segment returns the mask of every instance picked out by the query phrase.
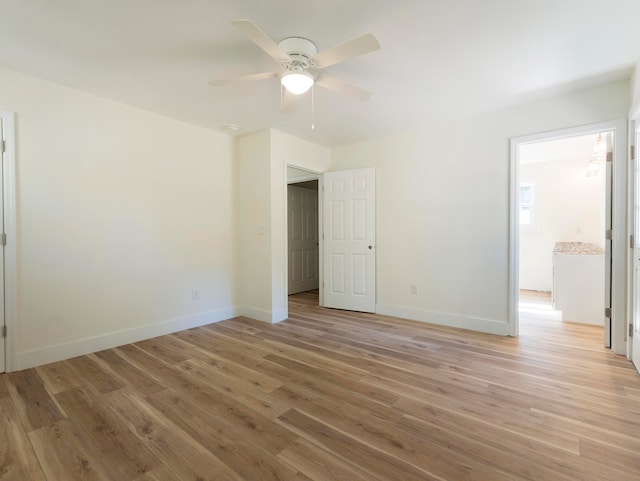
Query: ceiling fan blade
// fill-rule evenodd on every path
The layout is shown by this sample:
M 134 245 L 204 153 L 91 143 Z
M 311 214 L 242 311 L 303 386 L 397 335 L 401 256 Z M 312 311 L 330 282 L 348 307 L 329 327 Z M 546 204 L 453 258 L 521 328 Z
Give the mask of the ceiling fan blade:
M 252 21 L 245 19 L 232 20 L 231 23 L 235 28 L 246 36 L 264 51 L 278 62 L 289 62 L 290 60 L 289 55 L 281 48 L 254 23 Z
M 208 83 L 213 86 L 220 86 L 252 81 L 274 78 L 278 77 L 278 74 L 274 72 L 268 72 L 264 73 L 252 74 L 233 78 L 225 79 L 218 79 L 210 80 Z
M 362 36 L 318 53 L 312 60 L 318 68 L 324 68 L 341 62 L 379 49 L 380 45 L 376 38 L 372 34 L 367 34 Z
M 291 113 L 295 111 L 297 103 L 297 98 L 300 97 L 290 92 L 285 88 L 283 88 L 283 93 L 281 109 L 282 113 Z
M 350 84 L 332 76 L 324 75 L 320 75 L 316 80 L 316 84 L 317 86 L 331 90 L 340 94 L 348 96 L 360 101 L 366 101 L 371 95 L 371 93 L 365 90 Z

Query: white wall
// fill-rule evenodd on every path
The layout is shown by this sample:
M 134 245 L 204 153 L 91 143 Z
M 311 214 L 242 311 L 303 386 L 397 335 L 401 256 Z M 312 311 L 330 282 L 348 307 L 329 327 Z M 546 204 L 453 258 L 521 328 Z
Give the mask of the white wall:
M 509 138 L 625 117 L 629 107 L 629 83 L 622 81 L 467 119 L 461 111 L 459 120 L 442 122 L 422 129 L 335 149 L 333 153 L 332 170 L 372 166 L 377 168 L 377 312 L 503 334 L 508 334 L 509 210 Z M 410 295 L 410 283 L 417 283 L 418 295 Z
M 640 60 L 636 65 L 631 80 L 632 103 L 633 110 L 640 110 Z
M 14 370 L 233 316 L 237 299 L 237 253 L 234 217 L 236 198 L 232 139 L 217 133 L 0 68 L 0 110 L 16 112 L 17 150 L 17 259 L 18 319 L 13 338 L 17 361 Z M 192 300 L 192 289 L 198 289 L 200 300 Z
M 272 323 L 272 293 L 271 273 L 272 267 L 271 248 L 272 236 L 270 199 L 271 195 L 270 166 L 270 130 L 265 130 L 246 135 L 237 139 L 237 161 L 239 165 L 239 203 L 241 262 L 241 283 L 242 315 Z
M 532 182 L 534 186 L 533 222 L 529 225 L 520 225 L 520 289 L 551 291 L 553 284 L 553 265 L 552 252 L 556 242 L 583 242 L 592 243 L 604 248 L 605 214 L 605 174 L 587 178 L 585 174 L 588 158 L 558 160 L 520 165 L 520 183 Z
M 287 285 L 287 251 L 286 247 L 287 231 L 286 221 L 287 217 L 287 179 L 286 166 L 290 165 L 316 172 L 324 172 L 328 170 L 331 164 L 331 152 L 328 148 L 316 145 L 281 132 L 272 130 L 271 154 L 272 158 L 272 193 L 271 202 L 273 241 L 272 248 L 273 270 L 272 275 L 274 312 L 280 312 L 283 320 L 288 316 Z
M 287 300 L 286 208 L 287 164 L 322 173 L 329 168 L 331 157 L 328 149 L 274 130 L 263 130 L 237 139 L 238 161 L 240 165 L 240 215 L 242 219 L 240 230 L 242 250 L 242 314 L 267 322 L 278 322 L 287 318 L 288 314 Z

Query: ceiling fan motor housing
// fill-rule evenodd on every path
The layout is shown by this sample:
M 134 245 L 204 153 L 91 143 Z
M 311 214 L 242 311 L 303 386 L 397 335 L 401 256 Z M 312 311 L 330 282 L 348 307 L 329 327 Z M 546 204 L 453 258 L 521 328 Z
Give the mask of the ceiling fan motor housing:
M 304 70 L 315 67 L 312 59 L 318 52 L 316 45 L 310 40 L 300 37 L 288 37 L 279 42 L 278 46 L 288 54 L 290 58 L 290 61 L 286 67 L 290 70 Z

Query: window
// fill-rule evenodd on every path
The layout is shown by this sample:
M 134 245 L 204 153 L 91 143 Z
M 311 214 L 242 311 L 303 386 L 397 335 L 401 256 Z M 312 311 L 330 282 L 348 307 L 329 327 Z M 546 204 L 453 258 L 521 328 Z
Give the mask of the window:
M 533 215 L 532 217 L 533 205 L 533 183 L 522 183 L 519 188 L 519 221 L 521 225 L 528 225 L 532 223 Z

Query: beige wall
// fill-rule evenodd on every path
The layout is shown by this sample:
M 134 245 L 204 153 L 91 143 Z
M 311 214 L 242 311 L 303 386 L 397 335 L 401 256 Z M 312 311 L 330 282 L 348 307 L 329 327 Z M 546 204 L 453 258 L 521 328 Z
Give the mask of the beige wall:
M 332 170 L 373 166 L 377 171 L 377 299 L 379 312 L 422 320 L 505 334 L 508 330 L 509 214 L 509 138 L 626 117 L 629 106 L 629 85 L 626 80 L 471 118 L 465 118 L 462 111 L 458 121 L 444 122 L 421 129 L 333 150 Z M 410 283 L 418 284 L 418 295 L 410 295 Z
M 318 172 L 327 171 L 331 161 L 330 150 L 274 130 L 265 130 L 237 138 L 238 161 L 240 165 L 240 204 L 242 260 L 242 314 L 268 322 L 279 322 L 287 317 L 288 309 L 287 305 L 286 226 L 286 165 L 293 165 Z
M 17 152 L 17 319 L 13 337 L 17 368 L 61 358 L 233 316 L 237 299 L 237 252 L 234 218 L 236 207 L 233 141 L 227 136 L 10 71 L 0 69 L 0 105 L 3 110 L 16 112 Z M 192 300 L 192 289 L 198 289 L 200 299 Z
M 272 235 L 270 199 L 271 195 L 270 168 L 271 159 L 270 152 L 271 137 L 268 129 L 237 138 L 237 161 L 239 165 L 239 210 L 236 214 L 240 218 L 241 297 L 243 315 L 272 323 L 272 293 L 271 272 L 272 268 L 271 247 L 271 239 Z

